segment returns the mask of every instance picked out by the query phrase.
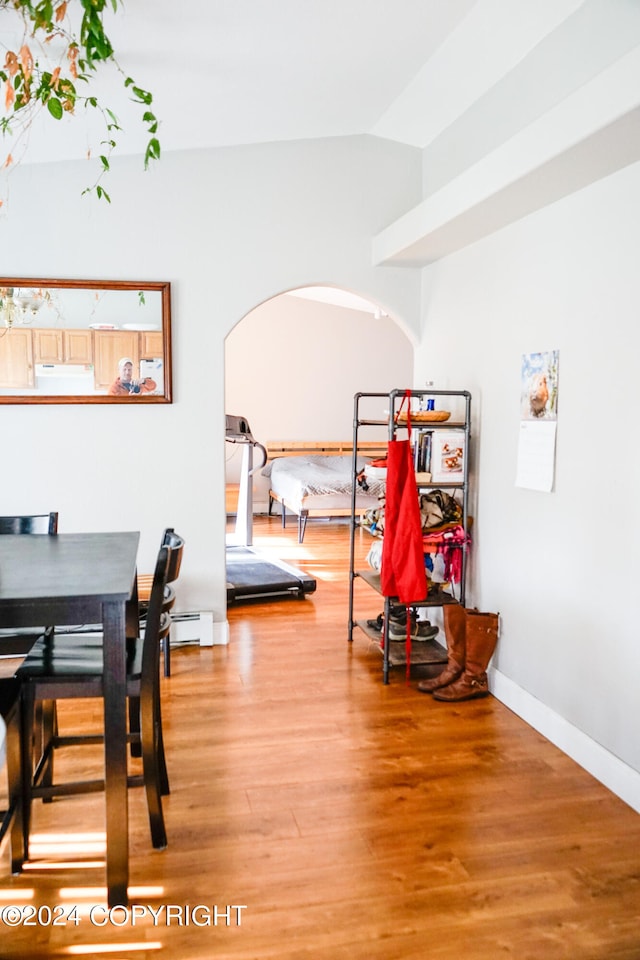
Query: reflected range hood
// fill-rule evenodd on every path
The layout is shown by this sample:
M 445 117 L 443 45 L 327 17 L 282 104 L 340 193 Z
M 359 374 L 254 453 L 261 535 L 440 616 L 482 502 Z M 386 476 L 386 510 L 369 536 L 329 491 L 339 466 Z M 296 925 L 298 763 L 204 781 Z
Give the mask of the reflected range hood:
M 39 378 L 68 378 L 80 376 L 93 375 L 93 366 L 89 364 L 35 364 L 35 376 Z

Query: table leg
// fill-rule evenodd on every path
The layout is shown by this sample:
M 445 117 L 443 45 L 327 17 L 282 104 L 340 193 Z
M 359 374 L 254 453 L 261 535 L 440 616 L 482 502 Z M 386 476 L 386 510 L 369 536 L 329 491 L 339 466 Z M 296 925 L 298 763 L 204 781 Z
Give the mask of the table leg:
M 128 802 L 127 779 L 126 708 L 125 603 L 105 603 L 103 607 L 104 708 L 105 756 L 106 842 L 106 866 L 109 907 L 128 904 Z
M 11 825 L 11 871 L 14 875 L 21 872 L 25 858 L 24 806 L 25 786 L 22 775 L 23 767 L 20 729 L 22 720 L 20 704 L 10 717 L 7 724 L 7 765 L 9 785 L 9 808 L 13 810 L 13 819 Z

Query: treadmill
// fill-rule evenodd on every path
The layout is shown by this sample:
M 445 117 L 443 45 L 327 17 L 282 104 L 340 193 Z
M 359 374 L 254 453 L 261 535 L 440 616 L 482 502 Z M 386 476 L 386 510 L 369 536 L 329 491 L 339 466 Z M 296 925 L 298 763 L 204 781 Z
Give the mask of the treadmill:
M 266 559 L 253 549 L 253 474 L 266 463 L 267 455 L 266 449 L 254 439 L 247 421 L 244 417 L 226 415 L 225 442 L 242 444 L 243 450 L 235 529 L 234 533 L 227 536 L 226 557 L 227 605 L 254 600 L 296 598 L 302 598 L 316 590 L 316 581 L 301 571 L 279 560 Z M 254 454 L 257 449 L 262 461 L 254 467 Z

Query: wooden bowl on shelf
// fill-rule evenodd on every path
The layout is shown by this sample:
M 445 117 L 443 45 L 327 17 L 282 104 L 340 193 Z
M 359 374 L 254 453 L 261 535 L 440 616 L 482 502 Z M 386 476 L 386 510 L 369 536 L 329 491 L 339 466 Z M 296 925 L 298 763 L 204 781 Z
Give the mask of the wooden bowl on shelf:
M 447 411 L 434 410 L 432 411 L 417 411 L 411 412 L 411 421 L 415 423 L 444 422 L 450 418 L 451 413 Z M 396 422 L 407 423 L 407 415 L 406 411 L 400 411 L 396 418 Z

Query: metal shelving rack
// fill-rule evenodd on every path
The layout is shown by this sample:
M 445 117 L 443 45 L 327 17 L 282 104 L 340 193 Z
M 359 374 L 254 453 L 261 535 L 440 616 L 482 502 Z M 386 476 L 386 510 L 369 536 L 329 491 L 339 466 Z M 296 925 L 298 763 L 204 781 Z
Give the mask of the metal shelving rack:
M 369 427 L 388 427 L 389 440 L 393 439 L 399 429 L 406 429 L 406 424 L 396 423 L 396 415 L 403 397 L 407 394 L 407 390 L 395 389 L 388 393 L 356 393 L 354 397 L 352 506 L 350 524 L 349 603 L 348 640 L 352 642 L 354 626 L 360 628 L 370 639 L 380 641 L 380 635 L 369 627 L 365 620 L 354 620 L 354 587 L 356 579 L 360 579 L 381 595 L 380 576 L 374 569 L 355 570 L 356 495 L 358 468 L 357 459 L 361 431 Z M 464 400 L 464 420 L 433 422 L 413 422 L 413 432 L 449 430 L 460 430 L 464 436 L 465 450 L 462 479 L 458 482 L 432 482 L 418 484 L 418 492 L 429 489 L 460 490 L 462 494 L 462 515 L 461 524 L 466 532 L 469 526 L 469 476 L 471 396 L 468 391 L 426 390 L 409 390 L 410 398 L 457 398 L 459 402 Z M 440 607 L 449 603 L 465 604 L 468 547 L 466 543 L 458 547 L 462 551 L 461 572 L 458 598 L 442 591 L 411 606 L 422 607 Z M 439 663 L 447 661 L 446 650 L 436 641 L 423 641 L 413 646 L 412 663 Z M 360 414 L 362 403 L 375 398 L 387 398 L 389 403 L 389 418 L 384 420 L 365 419 Z M 394 659 L 385 629 L 382 648 L 383 660 L 383 683 L 388 684 L 390 667 L 402 663 L 401 659 Z M 395 598 L 384 596 L 384 622 L 388 624 L 391 605 Z

